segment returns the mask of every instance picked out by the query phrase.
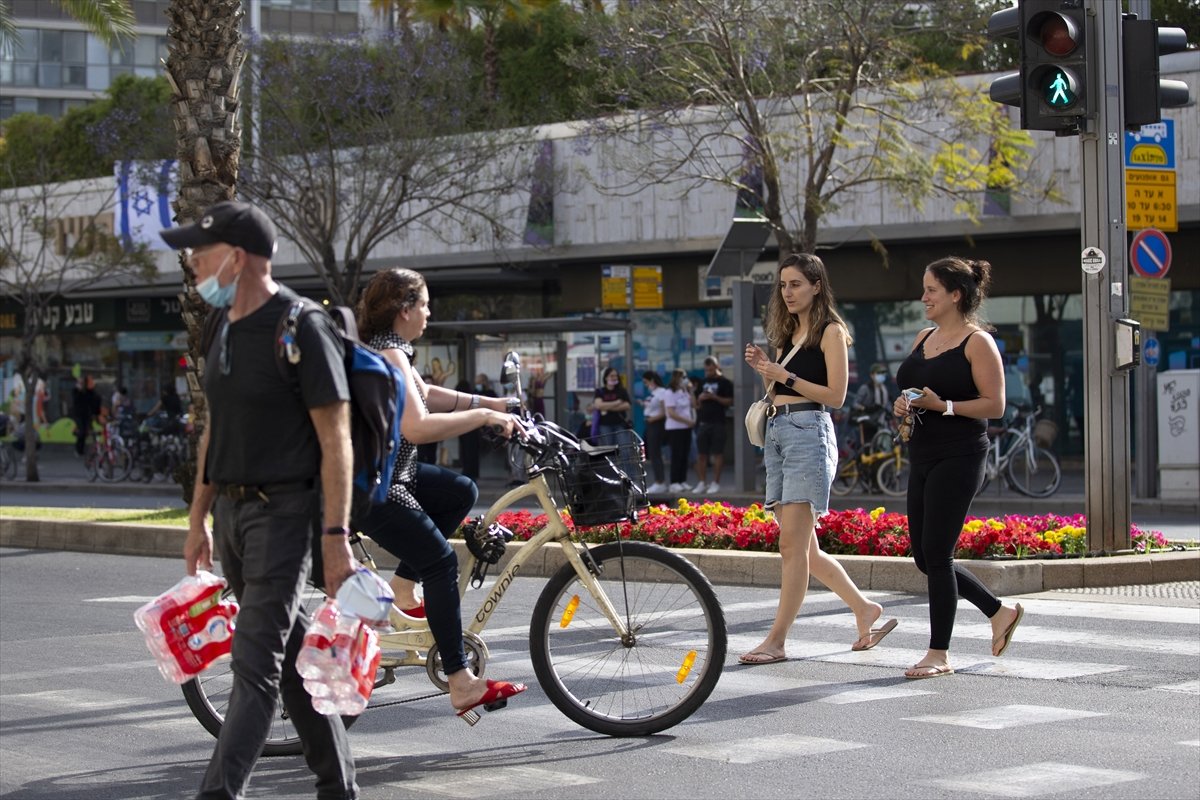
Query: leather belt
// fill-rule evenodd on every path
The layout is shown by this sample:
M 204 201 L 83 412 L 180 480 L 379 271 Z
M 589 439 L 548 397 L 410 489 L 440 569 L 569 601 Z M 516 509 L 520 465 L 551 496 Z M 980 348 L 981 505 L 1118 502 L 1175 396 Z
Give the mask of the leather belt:
M 268 503 L 271 495 L 295 493 L 311 490 L 315 485 L 313 479 L 304 481 L 250 485 L 226 484 L 218 486 L 218 494 L 240 502 L 253 499 L 260 499 Z
M 826 407 L 822 404 L 814 402 L 801 402 L 782 405 L 772 405 L 768 411 L 768 416 L 772 418 L 780 414 L 785 415 L 805 411 L 814 411 L 823 412 L 827 411 Z

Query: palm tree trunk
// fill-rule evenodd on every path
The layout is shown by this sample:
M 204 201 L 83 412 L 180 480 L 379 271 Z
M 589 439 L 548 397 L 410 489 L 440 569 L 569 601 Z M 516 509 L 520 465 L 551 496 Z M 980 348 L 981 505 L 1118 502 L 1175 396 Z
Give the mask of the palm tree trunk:
M 177 137 L 176 154 L 179 164 L 178 196 L 174 204 L 177 223 L 195 221 L 208 206 L 234 198 L 241 150 L 240 77 L 246 54 L 242 33 L 242 0 L 172 0 L 168 9 L 168 54 L 165 70 L 173 92 L 171 107 Z M 191 412 L 190 458 L 177 470 L 176 479 L 181 486 L 185 503 L 191 501 L 196 477 L 196 453 L 208 410 L 202 389 L 204 362 L 198 348 L 208 308 L 195 291 L 195 275 L 181 258 L 183 277 L 182 314 L 188 333 L 188 383 L 192 401 Z

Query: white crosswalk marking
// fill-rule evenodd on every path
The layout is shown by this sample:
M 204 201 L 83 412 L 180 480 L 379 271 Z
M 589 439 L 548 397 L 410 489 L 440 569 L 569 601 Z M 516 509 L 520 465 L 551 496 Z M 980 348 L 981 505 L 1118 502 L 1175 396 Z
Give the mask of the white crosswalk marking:
M 667 747 L 666 751 L 681 755 L 735 764 L 748 764 L 844 751 L 869 746 L 861 743 L 841 741 L 833 739 L 786 734 L 773 736 L 755 737 L 714 743 Z
M 994 796 L 1020 798 L 1047 794 L 1047 787 L 1053 787 L 1054 793 L 1060 796 L 1072 796 L 1080 790 L 1139 780 L 1147 776 L 1134 772 L 1094 768 L 1062 763 L 1043 762 L 1036 764 L 1021 765 L 962 776 L 957 778 L 933 780 L 930 784 L 954 791 L 963 791 Z
M 1030 725 L 1106 715 L 1094 712 L 1044 706 L 1020 705 L 1009 705 L 1000 707 L 976 709 L 962 712 L 903 718 L 907 720 L 994 730 Z
M 474 798 L 490 796 L 515 797 L 538 791 L 555 790 L 561 792 L 566 787 L 598 783 L 601 779 L 560 771 L 555 771 L 523 766 L 508 766 L 455 771 L 452 780 L 446 774 L 436 773 L 427 778 L 404 781 L 404 789 L 422 794 L 428 793 L 457 798 Z
M 1196 694 L 1200 695 L 1200 679 L 1182 682 L 1177 684 L 1158 686 L 1154 688 L 1159 691 L 1174 692 L 1188 694 Z

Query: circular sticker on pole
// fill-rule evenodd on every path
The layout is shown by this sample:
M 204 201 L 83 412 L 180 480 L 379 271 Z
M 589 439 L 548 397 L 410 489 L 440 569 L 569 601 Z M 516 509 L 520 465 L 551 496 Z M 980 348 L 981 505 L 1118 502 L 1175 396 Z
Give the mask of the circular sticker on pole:
M 1094 247 L 1088 247 L 1083 250 L 1081 256 L 1081 265 L 1084 272 L 1090 274 L 1096 274 L 1104 270 L 1107 263 L 1107 258 L 1104 252 L 1098 248 Z

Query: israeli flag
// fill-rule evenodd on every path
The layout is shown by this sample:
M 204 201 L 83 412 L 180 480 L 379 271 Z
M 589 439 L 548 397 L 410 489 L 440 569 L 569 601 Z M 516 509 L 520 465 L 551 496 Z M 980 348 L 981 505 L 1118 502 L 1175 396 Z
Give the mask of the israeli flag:
M 127 250 L 138 244 L 146 245 L 151 250 L 170 250 L 159 234 L 162 230 L 172 227 L 171 199 L 177 190 L 177 161 L 172 159 L 154 162 L 120 161 L 115 163 L 116 185 L 116 209 L 115 232 Z

